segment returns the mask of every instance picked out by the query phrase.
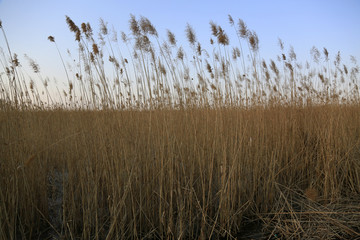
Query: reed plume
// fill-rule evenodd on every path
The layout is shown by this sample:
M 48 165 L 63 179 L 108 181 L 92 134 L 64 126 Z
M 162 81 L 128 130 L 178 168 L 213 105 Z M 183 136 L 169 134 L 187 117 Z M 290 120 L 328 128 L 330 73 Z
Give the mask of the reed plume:
M 359 87 L 360 68 L 355 57 L 350 57 L 350 64 L 339 52 L 332 58 L 327 48 L 311 48 L 310 53 L 313 62 L 301 62 L 292 46 L 278 39 L 280 50 L 273 60 L 262 59 L 258 35 L 239 18 L 237 25 L 229 14 L 228 21 L 239 42 L 233 41 L 225 26 L 220 26 L 211 21 L 209 32 L 211 46 L 198 41 L 194 29 L 188 23 L 183 33 L 190 46 L 182 46 L 173 31 L 166 30 L 165 41 L 147 18 L 130 15 L 129 33 L 121 32 L 122 43 L 117 42 L 117 33 L 101 18 L 96 35 L 89 23 L 82 23 L 79 27 L 66 15 L 66 23 L 75 37 L 77 52 L 66 51 L 69 59 L 63 59 L 54 36 L 47 36 L 50 43 L 55 45 L 67 76 L 68 83 L 52 81 L 40 75 L 40 67 L 32 58 L 26 57 L 36 77 L 28 78 L 20 57 L 12 53 L 1 20 L 0 24 L 8 51 L 1 54 L 0 96 L 0 239 L 220 239 L 224 238 L 299 239 L 357 239 L 360 233 L 359 194 L 360 190 L 359 165 L 360 100 Z M 245 42 L 247 49 L 240 46 Z
M 187 38 L 190 44 L 194 46 L 196 41 L 197 41 L 196 38 L 196 36 L 194 30 L 190 24 L 188 23 L 186 26 L 186 30 L 185 30 Z

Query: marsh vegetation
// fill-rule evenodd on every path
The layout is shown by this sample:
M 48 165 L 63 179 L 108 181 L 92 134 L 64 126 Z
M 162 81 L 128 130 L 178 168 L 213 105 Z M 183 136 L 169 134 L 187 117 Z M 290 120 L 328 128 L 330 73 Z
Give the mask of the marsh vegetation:
M 360 237 L 360 114 L 359 67 L 354 56 L 350 65 L 343 63 L 340 51 L 331 59 L 327 49 L 311 48 L 311 62 L 300 63 L 293 48 L 287 49 L 279 38 L 279 54 L 275 59 L 265 60 L 261 58 L 258 35 L 240 19 L 236 20 L 229 16 L 229 28 L 236 33 L 237 39 L 230 40 L 223 27 L 210 21 L 211 49 L 204 49 L 191 25 L 185 26 L 189 49 L 181 45 L 170 30 L 164 42 L 148 18 L 131 16 L 129 22 L 130 32 L 118 34 L 101 19 L 99 32 L 95 34 L 89 23 L 76 24 L 67 16 L 66 21 L 78 46 L 74 65 L 67 65 L 54 36 L 48 38 L 57 50 L 67 77 L 67 89 L 51 88 L 48 79 L 41 76 L 39 65 L 28 56 L 28 60 L 38 79 L 34 81 L 25 75 L 20 61 L 7 42 L 2 50 L 0 84 L 0 239 L 196 239 L 248 239 L 334 239 Z M 3 35 L 6 40 L 5 24 L 0 24 Z

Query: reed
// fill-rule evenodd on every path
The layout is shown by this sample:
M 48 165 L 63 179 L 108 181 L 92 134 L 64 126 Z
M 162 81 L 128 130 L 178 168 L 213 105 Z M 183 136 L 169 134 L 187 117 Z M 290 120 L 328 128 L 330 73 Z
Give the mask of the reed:
M 67 76 L 67 89 L 56 88 L 57 95 L 40 75 L 40 68 L 33 59 L 27 59 L 43 86 L 24 76 L 21 61 L 11 50 L 7 41 L 8 54 L 3 53 L 0 59 L 4 74 L 0 74 L 0 187 L 0 239 L 202 239 L 245 239 L 254 238 L 309 239 L 358 238 L 360 234 L 360 174 L 360 139 L 359 68 L 354 58 L 351 66 L 343 65 L 339 51 L 332 62 L 326 47 L 322 52 L 315 47 L 311 49 L 312 64 L 298 62 L 293 47 L 286 54 L 284 43 L 279 39 L 280 53 L 274 60 L 261 60 L 258 35 L 240 19 L 236 20 L 229 16 L 230 27 L 236 30 L 238 45 L 233 45 L 224 27 L 210 21 L 212 49 L 204 49 L 190 23 L 185 27 L 188 45 L 181 45 L 173 32 L 167 30 L 167 40 L 163 41 L 149 19 L 130 15 L 130 34 L 121 33 L 122 42 L 118 42 L 118 34 L 108 28 L 106 21 L 100 20 L 99 38 L 95 38 L 90 23 L 75 24 L 67 15 L 66 21 L 77 42 L 79 62 L 67 68 L 58 46 L 55 44 Z M 55 43 L 55 37 L 49 36 L 49 41 Z M 5 38 L 4 23 L 0 23 Z

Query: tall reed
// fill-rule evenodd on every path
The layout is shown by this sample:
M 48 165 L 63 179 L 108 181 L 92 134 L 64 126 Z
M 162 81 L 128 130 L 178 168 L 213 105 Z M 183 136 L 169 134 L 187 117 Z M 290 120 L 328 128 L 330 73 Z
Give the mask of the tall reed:
M 0 215 L 0 239 L 142 239 L 167 238 L 171 239 L 266 238 L 301 239 L 318 238 L 358 238 L 360 233 L 359 195 L 360 191 L 360 139 L 359 68 L 354 57 L 351 66 L 344 65 L 339 51 L 332 62 L 326 47 L 322 52 L 314 46 L 311 50 L 312 64 L 298 62 L 293 46 L 286 54 L 284 43 L 279 39 L 280 53 L 274 60 L 261 59 L 258 36 L 241 19 L 235 20 L 229 15 L 229 22 L 236 32 L 238 45 L 233 44 L 225 28 L 211 21 L 211 49 L 204 49 L 191 25 L 186 26 L 185 33 L 188 43 L 182 47 L 173 32 L 167 29 L 167 41 L 162 39 L 148 18 L 131 15 L 129 21 L 130 33 L 121 32 L 121 43 L 115 30 L 110 30 L 104 20 L 100 20 L 100 30 L 97 39 L 89 22 L 77 25 L 67 16 L 66 21 L 78 45 L 78 63 L 67 68 L 58 46 L 55 45 L 67 76 L 67 89 L 51 89 L 35 61 L 28 57 L 28 61 L 39 81 L 25 78 L 18 56 L 11 52 L 9 43 L 5 41 L 7 50 L 0 59 L 4 73 L 0 75 Z M 56 44 L 54 36 L 49 36 L 49 40 Z M 5 40 L 7 36 L 0 23 Z

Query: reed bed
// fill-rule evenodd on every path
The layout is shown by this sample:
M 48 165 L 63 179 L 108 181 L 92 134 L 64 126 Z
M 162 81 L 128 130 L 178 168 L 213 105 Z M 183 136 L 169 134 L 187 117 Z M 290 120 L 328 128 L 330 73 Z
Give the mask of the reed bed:
M 67 77 L 68 88 L 54 92 L 49 86 L 48 80 L 40 75 L 40 68 L 35 61 L 28 57 L 30 65 L 43 85 L 39 86 L 25 77 L 17 55 L 12 53 L 8 42 L 2 56 L 3 73 L 0 77 L 0 187 L 0 239 L 270 239 L 354 239 L 360 237 L 360 137 L 359 68 L 353 56 L 351 66 L 344 65 L 339 51 L 332 61 L 326 48 L 321 51 L 315 47 L 311 49 L 312 63 L 299 64 L 292 46 L 286 53 L 283 41 L 279 40 L 280 53 L 275 60 L 266 61 L 260 58 L 259 40 L 255 31 L 249 30 L 244 21 L 229 16 L 229 25 L 237 35 L 237 46 L 230 46 L 230 40 L 223 27 L 210 21 L 212 50 L 202 48 L 191 25 L 185 27 L 189 48 L 180 45 L 171 31 L 167 31 L 167 40 L 163 42 L 148 18 L 130 15 L 130 34 L 119 34 L 108 29 L 106 22 L 100 21 L 99 37 L 95 37 L 90 23 L 82 23 L 79 28 L 68 16 L 66 21 L 78 45 L 77 64 L 67 67 L 54 37 L 47 38 L 57 49 Z M 4 39 L 6 33 L 0 21 Z

